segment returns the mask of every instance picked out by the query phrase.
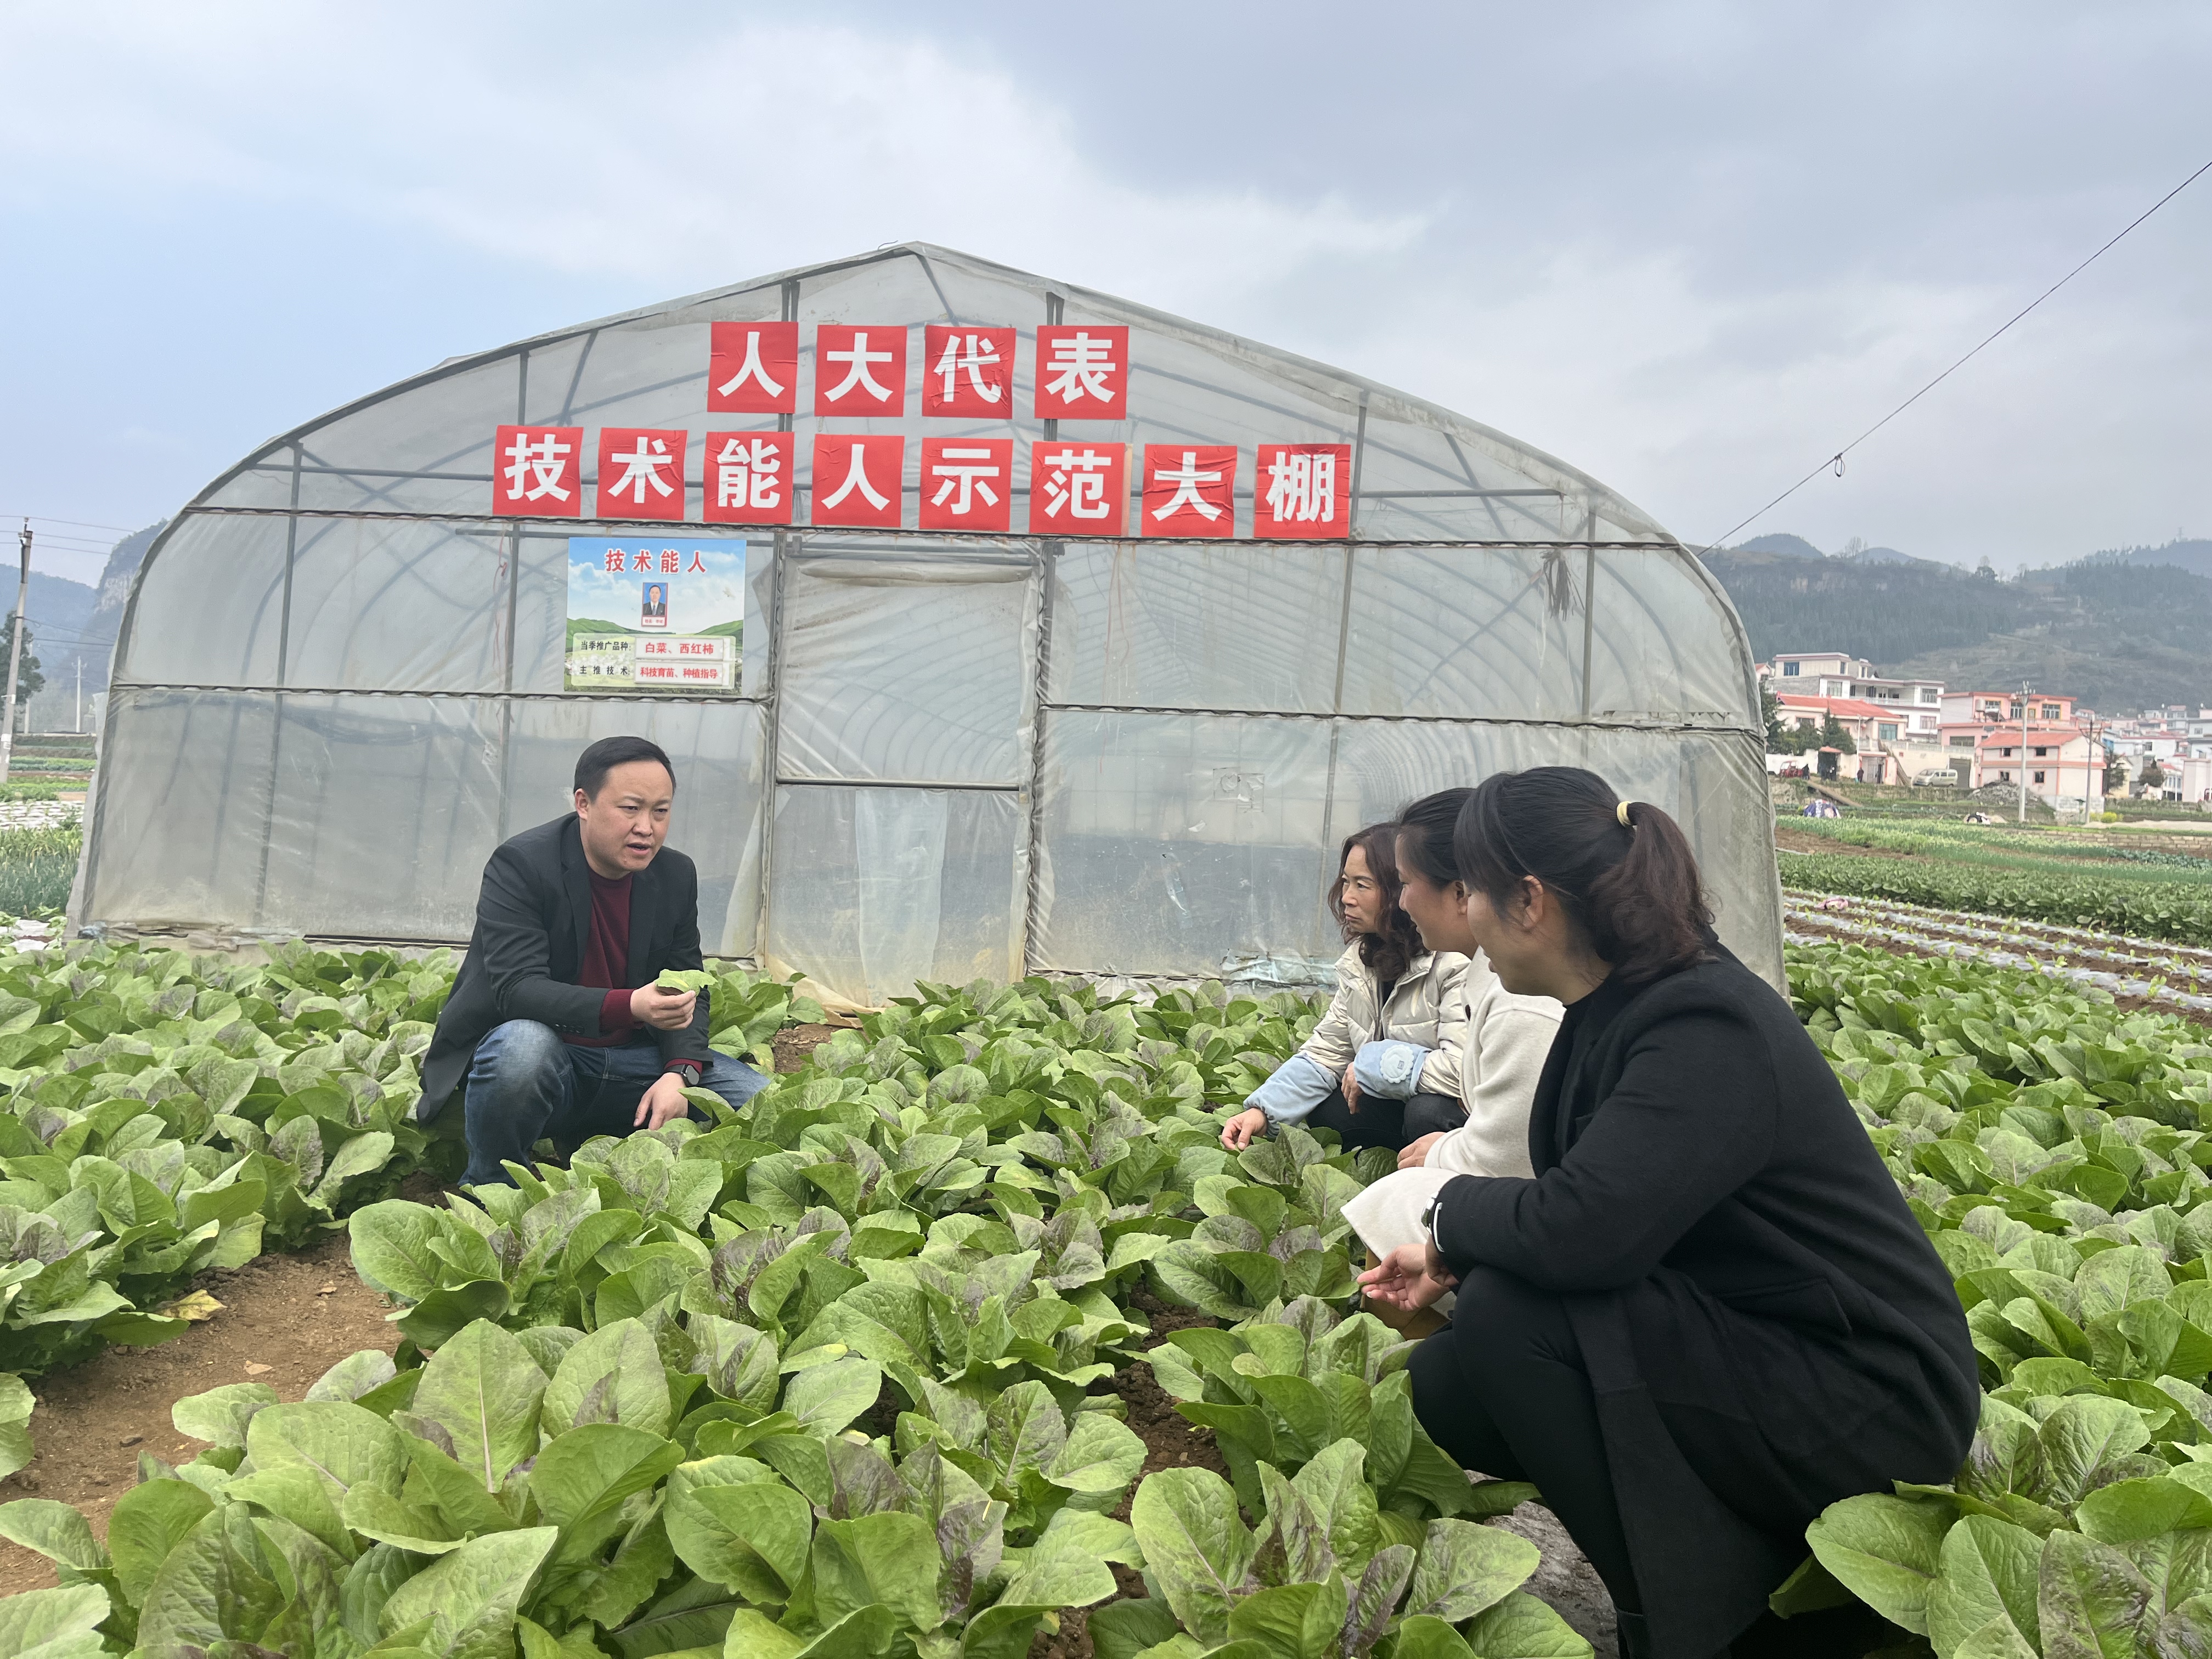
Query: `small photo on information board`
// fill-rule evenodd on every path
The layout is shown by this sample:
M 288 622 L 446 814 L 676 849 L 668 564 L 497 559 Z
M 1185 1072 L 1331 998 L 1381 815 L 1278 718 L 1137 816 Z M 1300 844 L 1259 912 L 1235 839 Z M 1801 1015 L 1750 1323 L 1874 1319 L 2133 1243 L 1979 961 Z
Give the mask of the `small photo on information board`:
M 743 539 L 607 538 L 569 538 L 564 690 L 732 696 L 739 690 L 746 574 L 746 543 Z

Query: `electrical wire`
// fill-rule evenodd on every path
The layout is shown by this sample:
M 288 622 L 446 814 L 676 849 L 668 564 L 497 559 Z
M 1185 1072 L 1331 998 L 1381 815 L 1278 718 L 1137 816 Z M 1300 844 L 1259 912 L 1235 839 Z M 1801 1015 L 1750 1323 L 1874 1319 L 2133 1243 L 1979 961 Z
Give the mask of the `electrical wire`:
M 74 527 L 114 531 L 121 534 L 137 533 L 130 527 L 64 520 L 46 515 L 9 513 L 0 514 L 0 519 L 18 520 L 28 519 L 33 523 L 46 523 L 65 525 Z
M 1824 459 L 1775 498 L 1705 546 L 1706 552 L 1722 548 L 1745 528 L 1759 520 L 1824 471 L 1832 467 L 1840 477 L 1844 457 L 1904 412 L 2017 324 L 2212 167 L 2209 160 L 2166 192 L 2152 205 L 1966 354 L 1842 448 Z

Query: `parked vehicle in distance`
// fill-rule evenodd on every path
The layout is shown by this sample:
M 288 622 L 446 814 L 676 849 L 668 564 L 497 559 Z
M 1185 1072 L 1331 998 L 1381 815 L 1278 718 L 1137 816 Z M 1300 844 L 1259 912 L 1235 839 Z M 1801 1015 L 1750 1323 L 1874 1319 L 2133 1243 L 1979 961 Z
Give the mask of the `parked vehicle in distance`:
M 1955 769 L 1947 767 L 1937 767 L 1923 769 L 1914 774 L 1911 781 L 1914 787 L 1956 787 L 1960 781 Z

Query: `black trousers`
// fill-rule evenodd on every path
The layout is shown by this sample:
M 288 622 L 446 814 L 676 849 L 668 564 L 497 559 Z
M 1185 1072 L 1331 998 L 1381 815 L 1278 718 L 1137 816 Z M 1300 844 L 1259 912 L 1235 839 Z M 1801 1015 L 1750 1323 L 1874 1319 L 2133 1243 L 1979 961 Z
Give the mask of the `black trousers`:
M 1352 1111 L 1340 1086 L 1315 1108 L 1301 1125 L 1310 1130 L 1325 1128 L 1336 1132 L 1346 1151 L 1377 1145 L 1398 1150 L 1424 1135 L 1459 1127 L 1467 1120 L 1464 1104 L 1455 1097 L 1437 1094 L 1418 1094 L 1404 1099 L 1386 1099 L 1363 1093 L 1358 1112 Z
M 1464 1468 L 1534 1484 L 1605 1583 L 1623 1619 L 1624 1654 L 1643 1652 L 1640 1600 L 1583 1357 L 1560 1298 L 1496 1269 L 1477 1267 L 1461 1279 L 1451 1325 L 1425 1340 L 1408 1366 L 1416 1415 L 1428 1435 Z M 1662 1401 L 1661 1416 L 1693 1466 L 1739 1513 L 1753 1514 L 1796 1482 L 1769 1457 L 1747 1457 L 1743 1448 L 1759 1443 L 1758 1429 L 1747 1421 Z M 1836 1659 L 1863 1653 L 1899 1634 L 1869 1608 L 1856 1605 L 1781 1620 L 1769 1612 L 1737 1636 L 1718 1659 Z M 1877 1432 L 1869 1437 L 1869 1470 L 1845 1479 L 1828 1498 L 1886 1486 L 1880 1469 L 1911 1468 L 1911 1461 Z M 1810 1515 L 1792 1515 L 1792 1530 Z
M 1640 1609 L 1626 1540 L 1607 1465 L 1592 1391 L 1573 1331 L 1560 1300 L 1505 1273 L 1478 1267 L 1461 1279 L 1451 1325 L 1425 1339 L 1408 1365 L 1416 1417 L 1431 1437 L 1464 1468 L 1534 1483 L 1603 1580 L 1618 1608 L 1632 1613 Z

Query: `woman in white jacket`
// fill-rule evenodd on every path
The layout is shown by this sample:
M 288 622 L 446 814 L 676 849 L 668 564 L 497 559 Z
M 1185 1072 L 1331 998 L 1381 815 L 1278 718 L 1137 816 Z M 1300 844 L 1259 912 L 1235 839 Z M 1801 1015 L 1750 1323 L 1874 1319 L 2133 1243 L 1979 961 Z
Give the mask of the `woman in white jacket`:
M 1395 823 L 1371 825 L 1347 838 L 1328 902 L 1351 945 L 1337 964 L 1338 988 L 1327 1012 L 1301 1048 L 1252 1093 L 1221 1133 L 1224 1146 L 1240 1150 L 1273 1123 L 1301 1122 L 1309 1128 L 1334 1130 L 1346 1148 L 1383 1145 L 1396 1150 L 1455 1127 L 1465 1119 L 1459 1091 L 1465 955 L 1428 950 L 1400 902 Z
M 1343 1212 L 1376 1261 L 1398 1245 L 1426 1237 L 1420 1218 L 1436 1194 L 1456 1175 L 1529 1176 L 1528 1121 L 1534 1093 L 1565 1011 L 1553 998 L 1507 993 L 1481 952 L 1465 921 L 1467 890 L 1456 867 L 1452 839 L 1461 808 L 1473 790 L 1456 787 L 1425 798 L 1403 810 L 1396 823 L 1394 867 L 1399 872 L 1400 902 L 1428 949 L 1441 954 L 1465 953 L 1455 1077 L 1466 1115 L 1456 1128 L 1407 1139 L 1397 1170 L 1349 1200 Z M 1441 1324 L 1443 1308 L 1409 1316 L 1375 1303 L 1368 1310 L 1409 1335 L 1420 1335 Z

